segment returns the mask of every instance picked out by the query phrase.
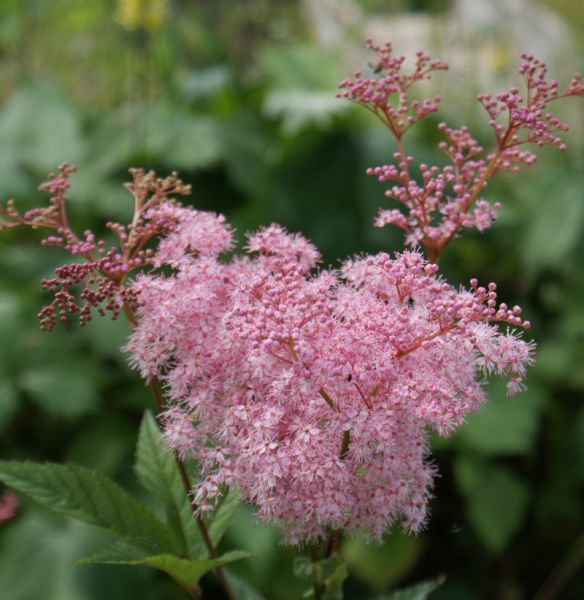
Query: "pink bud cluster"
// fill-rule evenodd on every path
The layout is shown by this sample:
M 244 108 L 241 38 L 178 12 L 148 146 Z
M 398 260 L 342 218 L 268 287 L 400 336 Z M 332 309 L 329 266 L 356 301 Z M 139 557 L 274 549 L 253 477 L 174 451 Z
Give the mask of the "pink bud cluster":
M 173 267 L 138 277 L 133 289 L 139 301 L 138 323 L 128 345 L 132 360 L 144 378 L 161 377 L 166 384 L 170 407 L 162 418 L 167 443 L 182 456 L 199 460 L 203 475 L 194 495 L 200 510 L 211 510 L 225 487 L 237 487 L 256 508 L 259 518 L 280 528 L 290 543 L 312 542 L 337 529 L 379 538 L 394 522 L 416 532 L 424 523 L 434 470 L 428 459 L 428 429 L 448 435 L 485 400 L 482 379 L 490 372 L 511 378 L 510 392 L 519 391 L 533 347 L 511 332 L 499 332 L 497 322 L 526 327 L 517 310 L 498 305 L 494 284 L 482 289 L 473 281 L 467 290 L 453 288 L 437 274 L 437 268 L 416 252 L 361 257 L 346 261 L 340 271 L 313 271 L 319 257 L 317 249 L 301 236 L 273 225 L 249 236 L 244 256 L 224 256 L 232 247 L 231 230 L 222 217 L 181 207 L 181 221 L 166 237 L 151 260 L 159 267 Z M 152 212 L 174 212 L 178 208 L 162 204 Z
M 378 73 L 382 76 L 365 78 L 360 71 L 356 72 L 354 78 L 347 78 L 338 85 L 342 91 L 337 96 L 347 99 L 368 109 L 381 119 L 396 137 L 400 138 L 417 121 L 438 110 L 440 97 L 436 96 L 432 99 L 418 100 L 409 98 L 408 91 L 413 84 L 424 79 L 429 79 L 434 71 L 448 69 L 446 63 L 433 59 L 422 51 L 417 52 L 414 70 L 410 73 L 401 72 L 406 57 L 394 55 L 392 45 L 388 43 L 382 46 L 376 44 L 368 39 L 368 48 L 376 53 L 377 61 L 373 68 L 374 74 Z
M 147 263 L 152 254 L 152 250 L 143 248 L 152 239 L 175 227 L 181 216 L 180 209 L 169 197 L 176 194 L 184 195 L 190 193 L 190 187 L 184 184 L 175 173 L 165 178 L 157 178 L 153 170 L 147 173 L 140 169 L 131 169 L 132 181 L 126 185 L 134 199 L 134 214 L 130 224 L 126 225 L 110 221 L 105 225 L 117 237 L 118 245 L 107 250 L 104 240 L 97 241 L 94 232 L 87 230 L 80 238 L 69 224 L 67 213 L 67 192 L 70 187 L 69 177 L 75 172 L 75 167 L 65 163 L 60 166 L 58 174 L 50 173 L 48 180 L 39 186 L 39 190 L 50 194 L 49 207 L 30 209 L 21 216 L 10 199 L 5 207 L 0 204 L 0 230 L 20 226 L 52 230 L 40 243 L 45 246 L 59 246 L 76 258 L 83 260 L 61 266 L 55 270 L 56 277 L 42 280 L 41 285 L 53 295 L 53 300 L 38 313 L 41 329 L 52 330 L 59 320 L 66 321 L 69 314 L 77 314 L 82 326 L 92 319 L 92 309 L 102 316 L 109 313 L 114 320 L 118 317 L 123 307 L 133 310 L 135 303 L 132 291 L 124 287 L 124 281 L 129 273 Z M 163 203 L 174 210 L 158 211 L 153 219 L 149 219 L 150 209 Z M 73 289 L 81 286 L 81 291 L 77 293 Z
M 438 144 L 451 163 L 444 167 L 420 165 L 420 176 L 417 180 L 411 173 L 413 158 L 405 152 L 402 136 L 410 126 L 437 109 L 437 104 L 426 101 L 420 105 L 418 101 L 409 99 L 409 87 L 421 79 L 428 78 L 434 70 L 445 69 L 447 65 L 419 52 L 414 74 L 402 74 L 403 57 L 394 57 L 390 46 L 378 46 L 369 42 L 369 48 L 376 53 L 381 77 L 345 79 L 338 86 L 345 91 L 339 95 L 364 106 L 380 118 L 397 140 L 398 150 L 393 156 L 396 164 L 369 169 L 368 174 L 376 176 L 381 182 L 394 182 L 386 196 L 401 203 L 404 210 L 393 209 L 380 211 L 374 223 L 379 228 L 391 223 L 406 232 L 406 243 L 412 246 L 422 246 L 431 260 L 436 260 L 462 228 L 475 228 L 482 232 L 491 226 L 500 207 L 499 203 L 492 204 L 481 196 L 489 180 L 494 174 L 505 171 L 517 172 L 521 165 L 532 165 L 536 158 L 535 154 L 522 148 L 525 144 L 550 145 L 565 151 L 566 146 L 559 135 L 569 128 L 551 113 L 548 105 L 556 99 L 584 95 L 584 85 L 579 74 L 575 75 L 567 88 L 560 94 L 557 81 L 546 80 L 546 65 L 529 54 L 523 54 L 519 73 L 524 77 L 525 93 L 514 87 L 497 95 L 481 94 L 478 99 L 487 111 L 490 127 L 495 131 L 496 147 L 488 152 L 471 136 L 467 127 L 451 128 L 444 123 L 438 125 L 446 140 Z M 406 117 L 415 106 L 414 114 Z

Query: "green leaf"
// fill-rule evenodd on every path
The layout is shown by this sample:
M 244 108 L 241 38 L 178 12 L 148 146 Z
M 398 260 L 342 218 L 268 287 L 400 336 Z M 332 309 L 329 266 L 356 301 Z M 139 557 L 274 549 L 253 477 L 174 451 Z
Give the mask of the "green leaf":
M 368 543 L 355 538 L 343 540 L 342 553 L 352 574 L 378 590 L 385 590 L 407 574 L 414 566 L 422 550 L 422 542 L 420 538 L 397 531 L 384 537 L 382 545 Z
M 142 565 L 151 567 L 165 572 L 186 589 L 191 589 L 196 586 L 203 575 L 215 567 L 233 562 L 248 557 L 247 553 L 240 551 L 229 552 L 217 559 L 201 559 L 189 560 L 166 554 L 136 558 L 131 558 L 131 548 L 109 548 L 103 552 L 76 562 L 80 564 L 93 564 L 97 563 L 127 565 Z
M 342 591 L 342 585 L 348 574 L 345 563 L 338 553 L 329 558 L 318 561 L 313 561 L 306 557 L 300 557 L 295 559 L 293 565 L 294 574 L 300 579 L 307 581 L 314 585 L 320 584 L 323 588 L 322 600 L 341 600 L 343 596 Z M 310 598 L 313 594 L 313 590 L 309 590 L 303 595 Z
M 214 546 L 218 545 L 228 527 L 234 512 L 240 503 L 241 497 L 238 491 L 234 490 L 229 490 L 223 497 L 219 505 L 213 513 L 211 521 L 209 525 L 209 534 Z
M 535 440 L 539 424 L 541 409 L 544 403 L 544 398 L 540 390 L 536 387 L 514 397 L 507 397 L 505 382 L 499 379 L 493 379 L 488 386 L 489 401 L 482 410 L 469 416 L 468 421 L 453 437 L 453 441 L 460 440 L 465 446 L 486 454 L 524 454 L 530 451 Z
M 63 568 L 83 552 L 87 552 L 93 537 L 97 532 L 77 522 L 55 515 L 50 515 L 34 507 L 27 507 L 23 514 L 8 527 L 2 529 L 0 553 L 0 595 L 8 600 L 29 600 L 33 599 L 54 600 L 91 600 L 92 596 L 83 586 L 82 574 L 77 570 Z
M 485 547 L 493 553 L 498 553 L 503 550 L 513 535 L 519 528 L 523 519 L 527 505 L 528 493 L 526 485 L 506 468 L 463 457 L 455 463 L 455 475 L 461 490 L 467 497 L 467 515 L 473 528 Z
M 567 180 L 563 186 L 557 187 L 557 174 L 553 172 L 553 176 L 543 182 L 539 181 L 540 187 L 530 200 L 531 207 L 534 199 L 539 203 L 532 210 L 532 216 L 527 222 L 521 254 L 528 269 L 533 272 L 558 265 L 574 250 L 581 236 L 582 225 L 584 221 L 584 205 L 581 200 L 582 179 Z M 554 202 L 549 201 L 550 194 L 553 194 Z M 542 240 L 547 241 L 543 245 Z
M 34 366 L 24 372 L 19 381 L 20 387 L 30 394 L 32 398 L 39 406 L 50 414 L 72 418 L 82 416 L 96 411 L 100 400 L 87 369 L 77 366 L 72 370 L 68 364 L 50 364 L 52 365 Z
M 426 600 L 430 594 L 441 586 L 445 579 L 441 577 L 435 580 L 422 582 L 409 587 L 398 590 L 388 595 L 384 595 L 378 599 L 380 600 Z
M 75 564 L 81 565 L 98 564 L 124 564 L 129 561 L 140 560 L 147 557 L 147 553 L 141 549 L 121 541 L 117 541 L 112 544 L 87 557 L 75 561 Z
M 163 503 L 167 516 L 169 525 L 175 532 L 181 543 L 181 555 L 195 557 L 205 557 L 207 553 L 199 533 L 191 504 L 187 496 L 173 453 L 164 442 L 158 426 L 150 412 L 146 412 L 141 423 L 137 445 L 135 471 L 140 482 L 146 489 Z
M 180 544 L 162 522 L 144 505 L 122 489 L 115 482 L 100 474 L 78 466 L 66 465 L 8 462 L 0 461 L 0 480 L 10 487 L 30 497 L 40 504 L 57 512 L 64 513 L 78 520 L 105 530 L 124 541 L 150 552 L 162 553 L 166 552 L 179 553 Z
M 241 578 L 226 570 L 225 574 L 231 588 L 238 600 L 265 600 L 265 598 L 251 586 L 248 582 Z

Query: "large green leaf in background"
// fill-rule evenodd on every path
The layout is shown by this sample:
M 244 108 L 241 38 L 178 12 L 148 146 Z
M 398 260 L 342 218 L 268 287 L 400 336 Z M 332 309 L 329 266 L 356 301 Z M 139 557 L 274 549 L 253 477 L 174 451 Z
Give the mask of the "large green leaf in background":
M 478 537 L 486 548 L 494 554 L 502 551 L 520 527 L 527 507 L 528 491 L 526 484 L 505 467 L 484 462 L 467 455 L 461 455 L 455 463 L 455 475 L 461 490 L 467 498 L 467 516 Z
M 493 455 L 516 454 L 525 454 L 530 451 L 535 441 L 539 425 L 541 412 L 545 399 L 541 387 L 530 387 L 524 392 L 512 397 L 506 396 L 506 386 L 505 381 L 499 378 L 491 378 L 487 391 L 489 399 L 486 405 L 476 413 L 469 415 L 467 422 L 453 437 L 453 443 L 461 442 L 466 448 L 485 454 Z
M 13 173 L 18 174 L 18 166 L 22 164 L 40 174 L 48 172 L 62 161 L 75 162 L 81 158 L 86 150 L 81 132 L 80 116 L 73 103 L 61 95 L 59 91 L 51 84 L 37 82 L 24 88 L 18 93 L 14 95 L 0 116 L 0 137 L 3 149 L 10 149 L 14 163 Z M 0 165 L 8 158 L 0 150 Z
M 356 538 L 350 538 L 343 541 L 342 546 L 342 553 L 346 560 L 351 574 L 369 584 L 375 589 L 382 591 L 387 589 L 406 575 L 415 565 L 423 549 L 422 538 L 397 531 L 384 536 L 382 544 L 367 543 Z

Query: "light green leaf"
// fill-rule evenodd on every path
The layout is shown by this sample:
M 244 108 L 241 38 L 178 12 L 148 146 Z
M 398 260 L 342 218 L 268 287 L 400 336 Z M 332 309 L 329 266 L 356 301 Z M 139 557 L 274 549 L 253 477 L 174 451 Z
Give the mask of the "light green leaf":
M 30 497 L 40 504 L 57 512 L 64 513 L 87 524 L 96 526 L 131 544 L 150 552 L 180 552 L 180 544 L 162 522 L 144 505 L 122 489 L 115 482 L 100 474 L 78 466 L 66 465 L 8 462 L 0 461 L 0 480 L 10 487 Z
M 189 560 L 166 554 L 151 556 L 147 556 L 135 559 L 122 557 L 126 554 L 130 553 L 130 549 L 126 548 L 111 549 L 112 555 L 108 555 L 108 550 L 78 562 L 78 564 L 91 564 L 95 563 L 129 565 L 142 565 L 151 567 L 165 572 L 186 589 L 191 589 L 196 586 L 203 575 L 215 567 L 233 562 L 248 557 L 247 553 L 240 551 L 229 552 L 217 559 L 203 559 Z
M 241 497 L 238 491 L 234 490 L 229 490 L 223 497 L 219 505 L 213 513 L 211 521 L 209 525 L 209 534 L 214 546 L 218 545 L 228 527 L 234 512 L 240 503 Z
M 146 412 L 141 423 L 137 445 L 135 471 L 140 482 L 145 488 L 163 503 L 167 516 L 169 525 L 175 532 L 182 545 L 181 555 L 195 557 L 205 557 L 207 553 L 199 533 L 191 504 L 187 496 L 173 453 L 164 442 L 157 424 L 150 412 Z
M 97 409 L 100 400 L 93 383 L 86 370 L 82 368 L 71 369 L 69 365 L 63 363 L 43 366 L 34 366 L 24 372 L 18 383 L 22 389 L 29 393 L 34 401 L 43 409 L 51 414 L 73 418 L 89 414 Z
M 535 440 L 539 424 L 541 409 L 544 403 L 544 399 L 539 388 L 534 387 L 514 397 L 506 397 L 505 381 L 493 379 L 489 384 L 488 389 L 489 401 L 482 410 L 469 416 L 468 421 L 453 437 L 453 441 L 459 440 L 466 446 L 485 454 L 523 454 L 530 451 Z
M 582 180 L 575 179 L 558 188 L 556 177 L 543 183 L 543 189 L 539 188 L 534 198 L 529 201 L 538 200 L 538 205 L 531 210 L 521 254 L 529 271 L 541 270 L 546 267 L 554 267 L 563 261 L 574 249 L 580 238 L 584 216 L 584 205 L 581 198 Z
M 171 145 L 164 156 L 165 163 L 179 169 L 204 168 L 217 161 L 221 155 L 221 146 L 218 140 L 217 127 L 214 121 L 210 119 L 184 117 L 177 123 L 176 134 Z
M 8 148 L 18 162 L 27 165 L 44 174 L 64 160 L 73 163 L 79 161 L 85 150 L 80 128 L 80 116 L 77 109 L 50 84 L 37 81 L 14 94 L 0 115 L 0 137 L 3 141 L 4 148 Z
M 316 125 L 323 128 L 330 125 L 335 115 L 345 111 L 348 105 L 340 102 L 331 92 L 300 91 L 283 91 L 275 90 L 267 96 L 264 105 L 264 113 L 271 118 L 277 117 L 282 119 L 282 126 L 285 133 L 292 136 L 309 125 Z
M 378 599 L 380 600 L 426 600 L 430 594 L 441 586 L 444 582 L 444 578 L 439 578 L 435 580 L 422 582 L 409 587 L 398 590 L 388 595 L 384 595 Z
M 527 505 L 528 493 L 526 485 L 506 468 L 492 464 L 488 464 L 469 458 L 462 457 L 455 464 L 455 475 L 461 490 L 467 498 L 467 516 L 473 528 L 485 547 L 493 553 L 501 552 L 505 547 L 513 535 L 519 528 L 523 519 Z
M 408 573 L 414 566 L 422 550 L 422 542 L 420 538 L 397 531 L 384 537 L 382 545 L 369 544 L 361 540 L 353 538 L 344 540 L 342 547 L 342 553 L 348 565 L 350 572 L 358 578 L 379 590 L 383 590 L 388 588 Z
M 97 533 L 77 522 L 53 515 L 49 515 L 31 507 L 8 527 L 2 529 L 0 552 L 0 595 L 7 600 L 29 600 L 33 599 L 54 600 L 91 600 L 92 596 L 89 590 L 83 588 L 82 573 L 75 569 L 66 569 L 62 566 L 68 564 L 83 552 L 87 552 L 93 536 Z

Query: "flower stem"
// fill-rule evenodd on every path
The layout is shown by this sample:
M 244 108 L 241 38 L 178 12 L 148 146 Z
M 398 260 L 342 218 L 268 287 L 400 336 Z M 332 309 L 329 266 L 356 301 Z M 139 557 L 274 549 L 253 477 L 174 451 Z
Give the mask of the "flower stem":
M 203 519 L 195 512 L 197 507 L 191 503 L 194 509 L 193 514 L 205 546 L 211 559 L 217 559 L 218 555 L 211 539 L 206 525 Z M 149 381 L 149 385 L 158 413 L 164 411 L 164 403 L 159 380 L 153 376 Z M 192 490 L 192 485 L 184 463 L 175 452 L 174 457 L 188 498 Z M 217 565 L 214 570 L 225 593 L 229 600 L 237 600 L 228 582 L 223 569 L 221 565 Z M 128 322 L 132 328 L 136 327 L 137 321 L 134 311 L 127 303 L 124 303 L 124 309 Z M 197 599 L 201 595 L 194 595 L 193 597 Z

